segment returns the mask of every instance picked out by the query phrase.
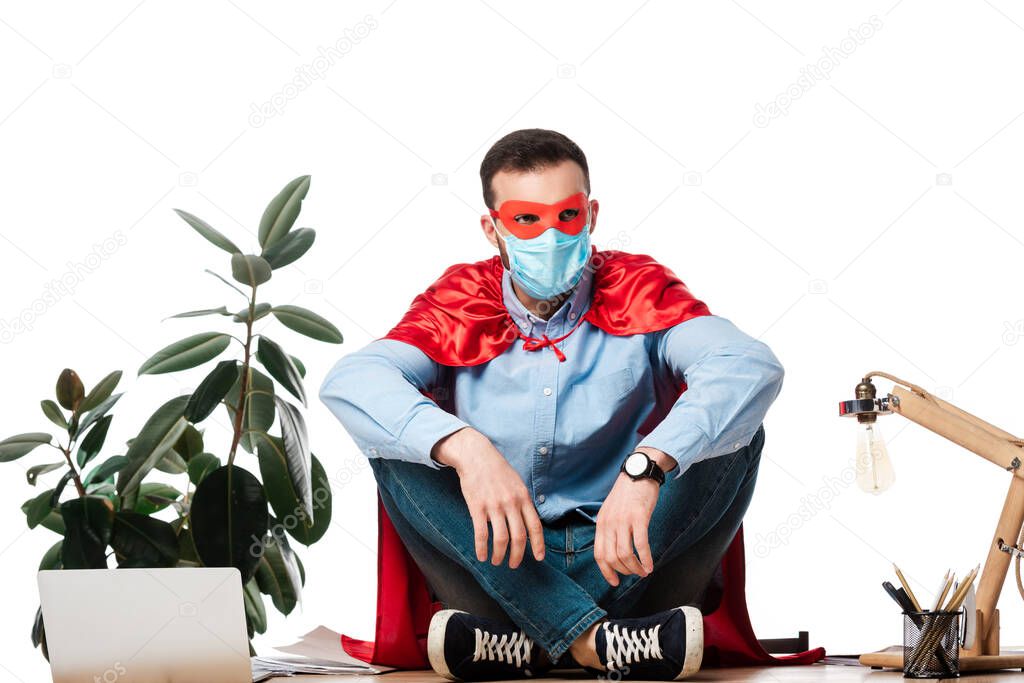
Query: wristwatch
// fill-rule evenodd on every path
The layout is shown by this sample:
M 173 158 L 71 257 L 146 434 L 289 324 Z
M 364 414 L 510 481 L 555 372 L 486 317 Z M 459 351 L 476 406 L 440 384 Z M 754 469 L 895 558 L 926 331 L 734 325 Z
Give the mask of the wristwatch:
M 637 451 L 628 455 L 621 465 L 621 471 L 625 473 L 634 481 L 646 478 L 654 479 L 659 485 L 663 485 L 665 480 L 665 474 L 661 467 L 656 463 L 645 453 Z

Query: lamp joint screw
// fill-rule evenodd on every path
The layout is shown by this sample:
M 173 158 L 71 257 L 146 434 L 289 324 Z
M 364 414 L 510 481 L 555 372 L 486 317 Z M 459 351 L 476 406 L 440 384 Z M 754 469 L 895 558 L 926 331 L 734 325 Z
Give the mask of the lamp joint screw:
M 1006 469 L 1008 471 L 1014 471 L 1020 468 L 1022 463 L 1019 457 L 1015 457 L 1010 464 Z
M 1000 538 L 997 543 L 997 546 L 1000 551 L 1008 554 L 1014 557 L 1020 558 L 1020 557 L 1024 556 L 1024 549 L 1016 545 L 1011 545 L 1007 544 Z

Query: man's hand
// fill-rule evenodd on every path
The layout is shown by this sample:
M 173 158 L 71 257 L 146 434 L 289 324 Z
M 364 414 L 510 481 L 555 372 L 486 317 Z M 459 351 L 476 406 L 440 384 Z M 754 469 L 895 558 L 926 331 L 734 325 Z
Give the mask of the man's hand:
M 594 553 L 595 560 L 605 580 L 612 586 L 619 586 L 619 574 L 626 575 L 633 574 L 646 577 L 653 571 L 653 563 L 648 538 L 648 526 L 659 495 L 659 484 L 652 479 L 633 480 L 624 473 L 620 473 L 598 513 L 595 536 Z M 652 448 L 640 448 L 666 472 L 675 466 L 675 461 L 665 453 Z
M 473 522 L 476 556 L 479 561 L 487 561 L 488 535 L 488 522 L 492 531 L 492 565 L 500 565 L 509 549 L 509 567 L 514 569 L 521 565 L 528 537 L 535 560 L 540 561 L 544 558 L 543 528 L 528 491 L 521 478 L 485 435 L 472 428 L 467 427 L 457 431 L 438 441 L 431 454 L 436 461 L 455 468 Z

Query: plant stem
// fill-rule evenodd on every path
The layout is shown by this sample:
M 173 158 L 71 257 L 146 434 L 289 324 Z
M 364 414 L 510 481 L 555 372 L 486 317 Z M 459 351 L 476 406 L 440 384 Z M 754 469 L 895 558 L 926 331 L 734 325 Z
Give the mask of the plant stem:
M 70 453 L 72 444 L 69 443 L 68 447 L 59 446 L 57 447 L 63 454 L 72 473 L 73 481 L 80 498 L 86 496 L 86 491 L 81 479 L 79 473 L 73 463 Z
M 242 433 L 243 418 L 247 408 L 247 400 L 251 354 L 251 344 L 253 336 L 252 327 L 254 315 L 256 292 L 255 284 L 251 290 L 251 295 L 249 303 L 249 314 L 246 321 L 246 335 L 244 345 L 243 363 L 241 371 L 240 392 L 235 416 L 232 442 L 228 458 L 227 464 L 232 466 Z

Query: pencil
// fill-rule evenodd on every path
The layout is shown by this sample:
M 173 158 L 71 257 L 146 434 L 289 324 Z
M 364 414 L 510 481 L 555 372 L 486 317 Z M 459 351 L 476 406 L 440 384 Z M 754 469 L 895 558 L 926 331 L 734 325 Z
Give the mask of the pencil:
M 922 611 L 919 603 L 900 569 L 894 563 L 893 566 L 898 578 L 911 601 L 916 611 L 920 612 Z
M 955 611 L 959 609 L 966 597 L 970 587 L 974 580 L 981 566 L 979 565 L 969 573 L 946 606 L 945 611 Z
M 958 585 L 949 598 L 944 609 L 946 611 L 951 611 L 954 605 L 960 600 L 962 595 L 965 595 L 969 585 L 973 578 L 975 572 L 972 569 Z
M 945 576 L 939 593 L 932 609 L 932 611 L 938 611 L 942 604 L 955 578 L 951 569 L 947 571 Z

